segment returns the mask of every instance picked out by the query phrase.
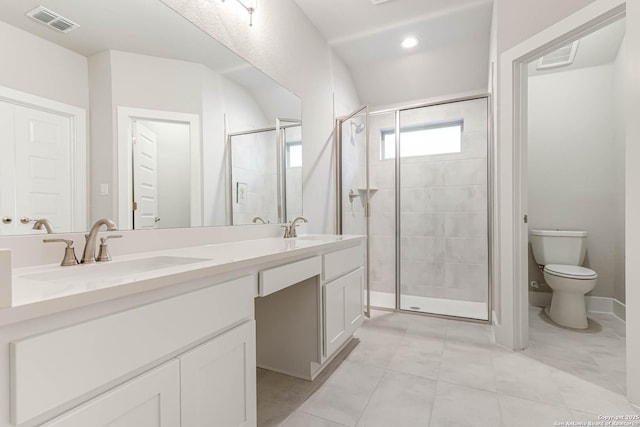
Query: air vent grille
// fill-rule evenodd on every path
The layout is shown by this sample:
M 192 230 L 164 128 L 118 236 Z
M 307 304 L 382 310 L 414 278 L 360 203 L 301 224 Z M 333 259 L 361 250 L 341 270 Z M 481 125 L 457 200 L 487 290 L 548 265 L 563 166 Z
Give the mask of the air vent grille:
M 577 50 L 579 41 L 577 40 L 556 50 L 542 57 L 538 60 L 537 69 L 540 70 L 570 65 L 573 63 Z
M 78 24 L 42 6 L 39 6 L 28 12 L 26 15 L 41 23 L 58 31 L 65 33 L 67 33 L 79 27 Z

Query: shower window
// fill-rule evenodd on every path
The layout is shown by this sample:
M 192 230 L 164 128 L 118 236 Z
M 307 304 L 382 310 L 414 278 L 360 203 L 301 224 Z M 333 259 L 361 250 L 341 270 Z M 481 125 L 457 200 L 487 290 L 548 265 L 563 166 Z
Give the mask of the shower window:
M 291 168 L 296 167 L 302 167 L 302 143 L 299 141 L 295 142 L 286 142 L 286 153 L 287 167 Z
M 400 156 L 400 158 L 461 152 L 461 144 L 463 124 L 462 120 L 431 123 L 424 123 L 402 128 L 401 133 L 402 146 Z M 395 129 L 386 129 L 381 131 L 381 153 L 380 160 L 395 159 Z

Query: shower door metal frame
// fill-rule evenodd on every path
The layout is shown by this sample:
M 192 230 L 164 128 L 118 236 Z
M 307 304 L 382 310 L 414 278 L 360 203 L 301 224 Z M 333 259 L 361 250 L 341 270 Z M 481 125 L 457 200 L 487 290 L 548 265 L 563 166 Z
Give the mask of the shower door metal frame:
M 365 242 L 365 251 L 366 253 L 365 266 L 366 277 L 365 284 L 366 293 L 365 316 L 370 317 L 371 306 L 370 305 L 370 236 L 370 176 L 369 131 L 369 105 L 364 105 L 346 116 L 336 118 L 335 129 L 335 155 L 336 177 L 336 234 L 343 235 L 343 224 L 342 220 L 343 210 L 342 173 L 342 124 L 356 116 L 364 111 L 365 117 L 365 165 L 366 171 L 365 176 L 366 196 L 366 200 L 364 208 L 366 241 Z
M 392 311 L 410 314 L 465 321 L 474 323 L 491 324 L 492 320 L 493 298 L 493 238 L 493 209 L 494 177 L 493 116 L 491 94 L 484 93 L 480 94 L 443 100 L 397 108 L 371 112 L 372 116 L 387 113 L 394 113 L 395 131 L 395 250 L 395 307 Z M 477 319 L 448 315 L 401 309 L 401 201 L 400 188 L 401 184 L 400 127 L 400 114 L 404 111 L 468 101 L 476 100 L 485 99 L 487 103 L 487 209 L 488 283 L 487 319 Z
M 233 202 L 232 198 L 233 190 L 233 172 L 232 174 L 233 161 L 232 138 L 238 136 L 275 131 L 277 156 L 276 160 L 277 180 L 277 198 L 278 220 L 281 224 L 286 222 L 286 180 L 283 176 L 286 170 L 284 143 L 284 139 L 280 130 L 302 126 L 301 120 L 296 119 L 276 118 L 276 126 L 272 127 L 261 128 L 244 131 L 230 133 L 226 133 L 227 167 L 226 175 L 227 179 L 227 213 L 229 225 L 234 225 L 233 218 Z M 226 126 L 226 116 L 225 118 L 225 128 Z M 280 124 L 283 122 L 289 124 Z

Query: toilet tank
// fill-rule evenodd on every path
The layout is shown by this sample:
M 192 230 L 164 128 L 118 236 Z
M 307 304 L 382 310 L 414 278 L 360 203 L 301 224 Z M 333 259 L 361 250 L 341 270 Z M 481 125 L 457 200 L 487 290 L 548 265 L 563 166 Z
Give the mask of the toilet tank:
M 573 265 L 578 266 L 583 263 L 586 252 L 588 231 L 558 230 L 530 230 L 529 235 L 534 258 L 539 265 L 556 264 Z

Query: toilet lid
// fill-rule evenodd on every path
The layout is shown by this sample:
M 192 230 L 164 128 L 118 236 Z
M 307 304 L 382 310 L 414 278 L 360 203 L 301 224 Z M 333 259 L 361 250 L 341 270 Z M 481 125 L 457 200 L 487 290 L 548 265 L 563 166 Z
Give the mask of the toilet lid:
M 597 278 L 597 273 L 591 269 L 579 266 L 567 265 L 551 264 L 544 267 L 544 271 L 553 275 L 570 278 L 581 279 L 592 279 Z

